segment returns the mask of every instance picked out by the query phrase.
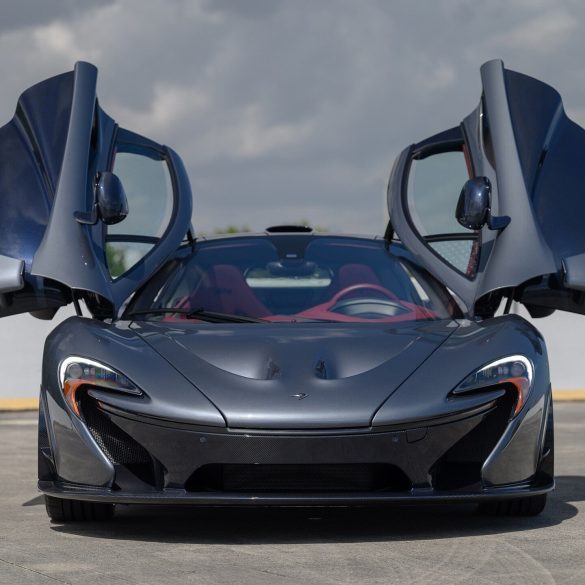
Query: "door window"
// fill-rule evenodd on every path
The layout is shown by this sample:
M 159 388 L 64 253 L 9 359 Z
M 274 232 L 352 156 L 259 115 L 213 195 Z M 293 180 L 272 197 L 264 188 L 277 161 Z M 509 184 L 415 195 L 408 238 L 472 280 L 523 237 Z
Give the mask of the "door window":
M 128 215 L 122 222 L 107 227 L 106 252 L 109 270 L 112 278 L 117 279 L 148 254 L 165 232 L 171 220 L 174 201 L 172 183 L 167 163 L 159 157 L 157 152 L 148 150 L 148 155 L 132 152 L 117 152 L 113 170 L 122 182 L 128 201 Z
M 470 231 L 459 224 L 456 219 L 455 212 L 461 189 L 470 176 L 463 151 L 459 150 L 432 154 L 426 157 L 412 160 L 408 181 L 407 200 L 408 210 L 414 228 L 440 258 L 462 273 L 470 277 L 474 276 L 478 258 L 478 234 Z

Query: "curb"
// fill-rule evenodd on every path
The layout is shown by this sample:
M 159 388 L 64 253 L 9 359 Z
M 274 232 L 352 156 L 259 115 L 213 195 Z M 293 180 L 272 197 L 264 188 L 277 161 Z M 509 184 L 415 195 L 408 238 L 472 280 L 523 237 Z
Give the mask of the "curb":
M 585 390 L 553 390 L 553 399 L 556 401 L 585 401 Z
M 33 411 L 38 410 L 39 398 L 0 398 L 0 412 L 10 412 L 29 411 Z
M 34 411 L 38 410 L 38 398 L 0 398 L 0 412 L 17 412 Z M 553 400 L 560 402 L 585 402 L 585 390 L 553 390 Z

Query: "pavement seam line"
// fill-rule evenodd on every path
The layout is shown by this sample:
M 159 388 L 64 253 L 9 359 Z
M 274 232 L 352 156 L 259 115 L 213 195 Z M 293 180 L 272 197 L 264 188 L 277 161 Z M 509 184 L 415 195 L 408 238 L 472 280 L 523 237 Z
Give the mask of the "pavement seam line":
M 32 572 L 39 575 L 47 578 L 54 581 L 67 585 L 72 585 L 71 581 L 66 581 L 51 576 L 36 570 L 13 562 L 8 561 L 4 559 L 0 558 L 0 562 L 2 562 L 8 565 Z

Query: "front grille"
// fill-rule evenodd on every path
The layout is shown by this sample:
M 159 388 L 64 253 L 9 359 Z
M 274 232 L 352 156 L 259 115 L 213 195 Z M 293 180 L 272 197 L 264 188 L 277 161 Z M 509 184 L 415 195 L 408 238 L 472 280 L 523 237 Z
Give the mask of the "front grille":
M 111 420 L 98 406 L 95 400 L 85 393 L 81 398 L 79 403 L 83 418 L 92 436 L 100 448 L 111 462 L 115 465 L 124 467 L 143 481 L 151 485 L 155 485 L 154 461 L 146 449 L 115 424 Z
M 296 464 L 207 464 L 195 471 L 186 484 L 187 491 L 195 492 L 208 491 L 243 492 L 335 492 L 408 491 L 412 486 L 406 475 L 398 467 L 388 464 L 332 464 L 308 465 Z

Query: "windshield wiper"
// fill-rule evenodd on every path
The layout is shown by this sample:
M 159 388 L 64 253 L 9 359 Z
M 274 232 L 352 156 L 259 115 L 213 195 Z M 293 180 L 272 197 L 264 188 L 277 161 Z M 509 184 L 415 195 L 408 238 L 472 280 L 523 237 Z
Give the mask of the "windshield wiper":
M 213 323 L 264 323 L 269 322 L 263 319 L 205 310 L 204 308 L 189 309 L 173 307 L 165 307 L 163 308 L 155 308 L 136 311 L 132 311 L 124 316 L 131 317 L 152 314 L 179 314 L 183 315 L 188 319 L 198 319 Z

